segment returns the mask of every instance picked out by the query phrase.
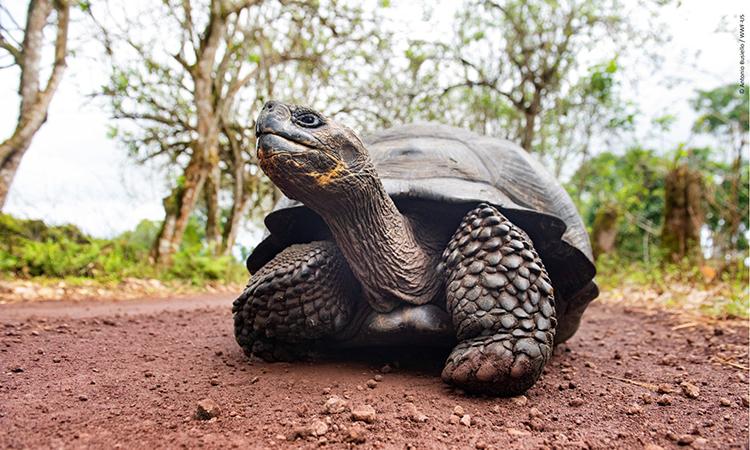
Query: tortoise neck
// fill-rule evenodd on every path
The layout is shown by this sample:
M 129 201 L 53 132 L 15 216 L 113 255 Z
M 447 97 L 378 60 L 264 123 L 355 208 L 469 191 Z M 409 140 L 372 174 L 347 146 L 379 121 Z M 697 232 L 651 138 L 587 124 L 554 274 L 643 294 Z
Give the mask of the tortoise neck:
M 343 199 L 322 214 L 353 272 L 362 285 L 369 302 L 378 312 L 388 312 L 403 301 L 412 304 L 424 304 L 433 299 L 441 289 L 435 258 L 419 244 L 408 219 L 402 215 L 380 181 L 373 168 L 372 172 L 359 179 L 356 187 L 348 191 Z

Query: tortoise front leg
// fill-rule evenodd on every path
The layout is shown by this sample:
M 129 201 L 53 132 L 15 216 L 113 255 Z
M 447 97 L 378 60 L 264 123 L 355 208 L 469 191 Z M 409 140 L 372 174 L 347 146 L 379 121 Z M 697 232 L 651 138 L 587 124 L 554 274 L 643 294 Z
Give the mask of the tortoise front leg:
M 443 254 L 443 263 L 447 278 L 447 305 L 459 342 L 449 357 L 442 375 L 443 379 L 468 391 L 503 396 L 515 396 L 530 388 L 539 377 L 551 353 L 556 325 L 554 301 L 550 279 L 528 236 L 493 207 L 482 204 L 466 216 Z
M 336 334 L 346 326 L 354 311 L 354 299 L 358 297 L 359 286 L 346 261 L 336 245 L 329 241 L 318 241 L 313 243 L 292 245 L 282 251 L 252 276 L 244 292 L 234 301 L 233 308 L 235 323 L 234 328 L 236 340 L 248 356 L 255 355 L 269 361 L 288 361 L 304 357 L 316 339 Z

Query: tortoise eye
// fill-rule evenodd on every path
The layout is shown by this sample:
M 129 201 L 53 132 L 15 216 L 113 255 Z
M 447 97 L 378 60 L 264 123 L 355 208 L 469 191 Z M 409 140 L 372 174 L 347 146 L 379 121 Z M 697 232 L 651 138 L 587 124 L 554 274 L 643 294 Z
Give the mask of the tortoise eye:
M 315 128 L 319 126 L 323 123 L 319 117 L 311 113 L 307 113 L 300 116 L 296 118 L 296 122 L 301 126 L 308 128 Z

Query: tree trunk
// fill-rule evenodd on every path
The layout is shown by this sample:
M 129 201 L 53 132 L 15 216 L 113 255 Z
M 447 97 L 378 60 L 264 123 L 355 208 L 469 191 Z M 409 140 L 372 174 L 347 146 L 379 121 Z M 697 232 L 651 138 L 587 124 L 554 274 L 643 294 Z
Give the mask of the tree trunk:
M 613 205 L 603 205 L 598 210 L 595 216 L 592 233 L 593 237 L 592 245 L 594 258 L 595 262 L 600 255 L 604 254 L 608 255 L 612 252 L 617 234 L 617 230 L 616 225 L 618 217 L 618 213 L 617 208 Z
M 688 166 L 684 164 L 670 170 L 665 181 L 665 218 L 661 233 L 661 248 L 666 250 L 665 257 L 667 262 L 678 262 L 686 257 L 693 259 L 700 259 L 700 233 L 703 222 L 701 183 L 700 172 L 689 170 Z
M 525 113 L 525 118 L 524 135 L 522 140 L 521 145 L 527 152 L 531 152 L 531 148 L 534 137 L 535 132 L 534 131 L 536 114 L 530 113 Z
M 218 165 L 214 165 L 211 169 L 206 180 L 206 184 L 204 189 L 207 207 L 206 238 L 209 246 L 209 250 L 212 255 L 218 255 L 221 250 L 222 236 L 220 218 L 220 208 L 218 203 L 220 182 L 220 169 Z
M 173 189 L 172 194 L 164 200 L 165 212 L 165 219 L 160 234 L 155 243 L 154 250 L 154 262 L 159 265 L 171 264 L 173 256 L 179 249 L 189 217 L 194 208 L 201 190 L 211 169 L 202 157 L 202 152 L 195 151 L 192 156 L 190 162 L 185 170 L 184 182 Z
M 0 144 L 0 155 L 7 155 L 0 163 L 0 209 L 1 211 L 14 177 L 23 156 L 30 144 L 31 140 L 26 141 L 14 146 L 10 142 L 6 141 Z
M 233 192 L 233 205 L 226 223 L 223 236 L 223 255 L 230 255 L 238 234 L 240 223 L 249 208 L 251 194 L 256 191 L 255 187 L 250 184 L 250 174 L 246 173 L 241 145 L 236 138 L 233 130 L 225 126 L 224 131 L 229 141 L 232 158 Z
M 224 255 L 231 255 L 232 249 L 236 241 L 242 218 L 246 215 L 250 205 L 250 196 L 248 192 L 241 192 L 238 198 L 235 192 L 234 203 L 226 224 L 223 237 L 223 243 L 224 245 L 222 253 Z
M 162 264 L 171 262 L 171 256 L 176 250 L 172 252 L 171 243 L 175 228 L 175 223 L 179 210 L 178 200 L 180 196 L 178 188 L 175 188 L 170 195 L 163 199 L 163 203 L 165 210 L 165 218 L 159 233 L 152 249 L 150 263 L 154 264 L 158 262 Z
M 210 16 L 200 48 L 196 50 L 196 63 L 188 68 L 194 84 L 193 92 L 196 117 L 196 138 L 191 159 L 185 170 L 183 185 L 174 188 L 169 207 L 165 203 L 165 223 L 155 245 L 155 263 L 160 264 L 169 264 L 173 254 L 178 251 L 190 216 L 195 207 L 199 195 L 208 177 L 218 169 L 219 158 L 218 154 L 219 124 L 217 112 L 223 108 L 222 100 L 214 96 L 214 87 L 213 70 L 219 46 L 226 33 L 226 16 L 222 13 L 220 0 L 211 0 Z M 209 223 L 214 219 L 218 229 L 218 205 L 209 202 Z M 215 238 L 217 231 L 211 230 Z M 211 209 L 216 205 L 216 210 Z
M 20 48 L 11 51 L 14 61 L 21 69 L 19 92 L 21 98 L 18 122 L 12 136 L 0 144 L 0 211 L 3 207 L 11 184 L 24 153 L 28 150 L 34 136 L 46 120 L 50 102 L 59 85 L 66 68 L 67 38 L 69 19 L 69 4 L 62 0 L 53 2 L 57 13 L 57 34 L 55 43 L 54 62 L 51 74 L 43 91 L 40 87 L 40 76 L 43 47 L 43 30 L 52 11 L 53 3 L 49 0 L 31 0 L 29 4 L 24 39 Z

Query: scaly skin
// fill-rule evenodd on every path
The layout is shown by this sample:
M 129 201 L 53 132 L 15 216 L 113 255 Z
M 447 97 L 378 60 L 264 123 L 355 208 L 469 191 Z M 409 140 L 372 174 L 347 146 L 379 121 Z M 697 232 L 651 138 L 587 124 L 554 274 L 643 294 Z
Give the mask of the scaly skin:
M 447 306 L 460 342 L 450 355 L 442 374 L 444 381 L 459 386 L 467 391 L 504 396 L 518 395 L 532 386 L 538 379 L 551 353 L 556 323 L 552 286 L 545 269 L 528 236 L 509 221 L 493 207 L 482 204 L 467 215 L 443 255 L 447 287 L 446 292 Z
M 355 309 L 354 299 L 358 297 L 359 288 L 345 260 L 334 243 L 327 241 L 319 241 L 306 244 L 292 245 L 280 253 L 252 276 L 245 291 L 234 301 L 235 337 L 247 355 L 253 354 L 269 361 L 279 360 L 286 361 L 298 359 L 305 356 L 310 345 L 317 339 L 338 333 L 347 325 Z

